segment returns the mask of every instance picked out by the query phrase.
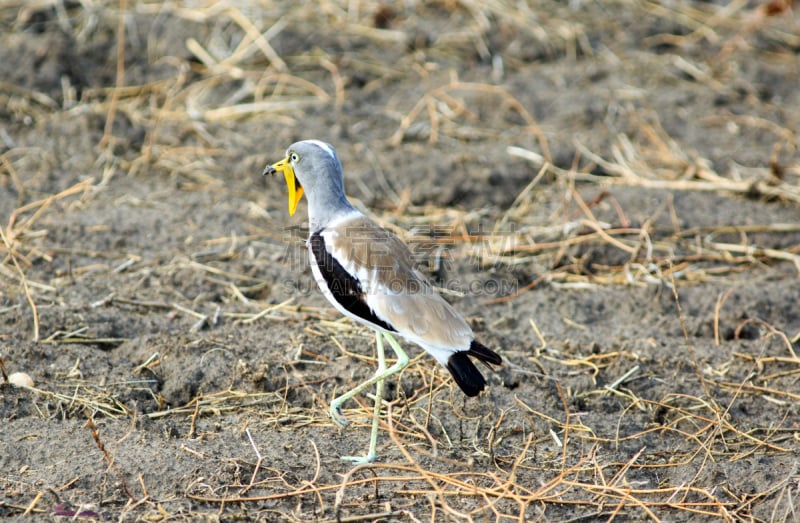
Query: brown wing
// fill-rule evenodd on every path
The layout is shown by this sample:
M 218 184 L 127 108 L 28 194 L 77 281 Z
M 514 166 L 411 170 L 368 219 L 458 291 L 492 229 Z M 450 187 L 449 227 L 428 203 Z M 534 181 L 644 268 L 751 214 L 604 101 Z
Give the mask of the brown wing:
M 411 253 L 402 241 L 364 216 L 358 217 L 328 226 L 322 233 L 328 253 L 358 280 L 366 303 L 374 314 L 404 337 L 421 345 L 444 363 L 453 351 L 469 350 L 473 332 L 458 312 L 440 296 L 436 292 L 428 281 L 414 266 Z

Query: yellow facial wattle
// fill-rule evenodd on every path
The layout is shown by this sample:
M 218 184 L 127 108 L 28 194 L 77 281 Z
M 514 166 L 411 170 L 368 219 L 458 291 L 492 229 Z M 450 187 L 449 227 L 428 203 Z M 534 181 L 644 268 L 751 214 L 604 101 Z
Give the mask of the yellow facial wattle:
M 292 165 L 288 157 L 270 166 L 274 171 L 283 173 L 287 184 L 288 192 L 288 210 L 291 217 L 294 214 L 303 195 L 303 187 L 298 181 L 295 175 L 294 170 Z

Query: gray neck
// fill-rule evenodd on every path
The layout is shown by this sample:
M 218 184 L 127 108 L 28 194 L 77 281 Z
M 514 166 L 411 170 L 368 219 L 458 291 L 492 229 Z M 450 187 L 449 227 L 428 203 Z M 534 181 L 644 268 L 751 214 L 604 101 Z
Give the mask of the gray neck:
M 310 233 L 313 233 L 326 226 L 333 220 L 353 211 L 354 207 L 350 203 L 345 196 L 344 179 L 341 164 L 336 156 L 319 153 L 315 157 L 309 158 L 315 162 L 306 169 L 295 174 L 302 174 L 302 178 L 298 178 L 305 190 L 305 195 L 308 201 Z
M 309 229 L 311 233 L 325 227 L 327 224 L 341 216 L 349 213 L 355 210 L 352 204 L 347 200 L 340 179 L 337 185 L 333 180 L 328 179 L 331 183 L 331 187 L 315 187 L 315 190 L 305 192 L 308 200 L 309 218 Z

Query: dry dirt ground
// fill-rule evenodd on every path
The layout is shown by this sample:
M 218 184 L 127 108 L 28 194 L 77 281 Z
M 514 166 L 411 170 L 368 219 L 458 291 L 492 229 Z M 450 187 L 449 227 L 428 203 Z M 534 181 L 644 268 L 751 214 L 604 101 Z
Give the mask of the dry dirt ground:
M 5 375 L 27 372 L 34 386 L 0 385 L 0 516 L 18 519 L 348 521 L 797 521 L 800 517 L 800 284 L 800 22 L 790 2 L 591 0 L 521 2 L 509 0 L 259 2 L 7 1 L 0 3 L 0 345 Z M 305 202 L 290 219 L 283 180 L 260 175 L 296 139 L 314 137 L 334 143 L 344 164 L 350 197 L 414 247 L 422 267 L 471 323 L 480 339 L 506 359 L 483 396 L 467 400 L 431 358 L 412 348 L 413 364 L 386 388 L 377 464 L 356 468 L 338 458 L 367 447 L 371 398 L 366 394 L 346 406 L 352 426 L 340 431 L 327 416 L 329 399 L 374 372 L 373 335 L 338 316 L 313 286 L 303 256 Z

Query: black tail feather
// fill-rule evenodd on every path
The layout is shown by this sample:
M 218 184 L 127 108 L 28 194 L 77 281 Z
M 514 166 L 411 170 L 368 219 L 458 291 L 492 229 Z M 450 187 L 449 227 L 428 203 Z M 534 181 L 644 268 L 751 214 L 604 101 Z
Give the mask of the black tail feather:
M 454 379 L 461 389 L 467 396 L 472 397 L 476 396 L 485 388 L 486 382 L 483 376 L 473 363 L 469 356 L 473 356 L 487 365 L 492 364 L 498 365 L 502 363 L 501 357 L 492 350 L 473 340 L 468 351 L 456 352 L 448 359 L 447 367 Z
M 502 358 L 498 354 L 475 340 L 472 340 L 468 353 L 472 356 L 486 364 L 501 365 L 502 363 Z
M 484 388 L 486 383 L 484 378 L 467 355 L 467 352 L 456 352 L 448 360 L 447 367 L 454 379 L 461 389 L 467 396 L 472 397 L 477 396 Z

